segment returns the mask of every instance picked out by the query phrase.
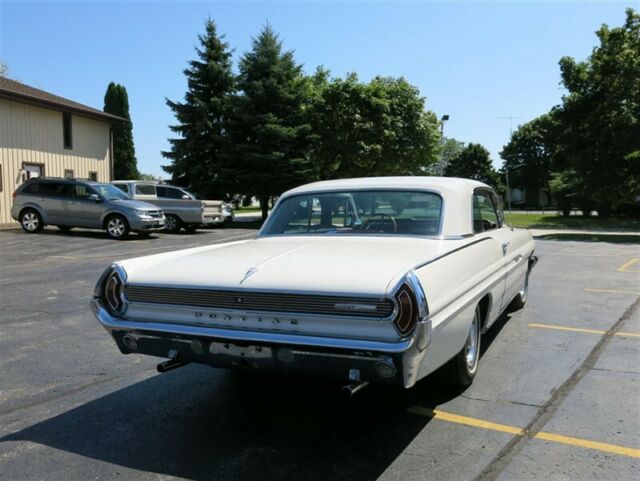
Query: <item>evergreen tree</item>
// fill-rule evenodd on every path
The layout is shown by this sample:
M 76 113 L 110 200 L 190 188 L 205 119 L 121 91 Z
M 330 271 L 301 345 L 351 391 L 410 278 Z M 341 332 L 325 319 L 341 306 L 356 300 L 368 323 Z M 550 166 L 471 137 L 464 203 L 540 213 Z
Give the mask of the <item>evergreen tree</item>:
M 261 205 L 263 220 L 267 215 L 270 198 L 292 187 L 308 181 L 314 174 L 308 154 L 310 133 L 311 128 L 306 119 L 305 108 L 308 92 L 308 80 L 302 75 L 301 66 L 295 63 L 292 51 L 283 51 L 282 43 L 268 24 L 253 41 L 252 50 L 246 53 L 240 61 L 238 83 L 241 93 L 236 99 L 233 117 L 229 125 L 229 147 L 223 172 L 226 178 L 238 180 L 234 192 L 257 196 Z
M 114 124 L 113 129 L 113 148 L 114 170 L 113 174 L 115 179 L 128 180 L 133 180 L 138 179 L 139 174 L 133 139 L 131 118 L 130 117 L 128 96 L 125 86 L 111 82 L 108 86 L 104 99 L 104 111 L 111 114 L 124 118 L 127 122 Z
M 215 22 L 209 18 L 205 23 L 205 33 L 198 36 L 200 47 L 196 47 L 197 59 L 189 62 L 189 66 L 184 71 L 188 84 L 188 88 L 183 102 L 174 102 L 167 99 L 167 104 L 175 114 L 178 124 L 170 127 L 180 137 L 169 139 L 172 149 L 161 154 L 172 161 L 170 165 L 162 167 L 165 171 L 171 174 L 173 183 L 190 188 L 208 197 L 217 197 L 229 192 L 229 183 L 221 171 L 221 155 L 225 145 L 225 125 L 230 109 L 235 80 L 232 70 L 231 55 L 228 44 L 223 41 L 223 36 L 218 36 Z

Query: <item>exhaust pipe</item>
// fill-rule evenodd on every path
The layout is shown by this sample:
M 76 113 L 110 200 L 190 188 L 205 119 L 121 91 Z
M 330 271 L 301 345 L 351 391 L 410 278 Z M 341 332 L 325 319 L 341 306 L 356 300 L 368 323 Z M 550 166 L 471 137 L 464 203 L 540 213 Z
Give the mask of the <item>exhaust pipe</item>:
M 350 383 L 346 385 L 341 388 L 341 392 L 348 397 L 352 397 L 359 391 L 369 385 L 369 381 L 356 381 Z
M 160 373 L 164 373 L 169 371 L 189 364 L 189 362 L 170 359 L 157 365 L 157 371 Z

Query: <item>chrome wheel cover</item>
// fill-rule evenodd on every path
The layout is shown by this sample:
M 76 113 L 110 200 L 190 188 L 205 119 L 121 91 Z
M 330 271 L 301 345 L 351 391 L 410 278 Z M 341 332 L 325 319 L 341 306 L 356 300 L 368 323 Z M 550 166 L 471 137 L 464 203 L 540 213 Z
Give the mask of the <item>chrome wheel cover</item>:
M 22 224 L 24 228 L 28 231 L 33 232 L 38 228 L 39 222 L 38 215 L 33 212 L 26 212 L 22 217 Z
M 114 237 L 121 237 L 125 232 L 125 226 L 123 221 L 119 217 L 114 217 L 109 220 L 107 224 L 107 229 L 110 235 Z
M 465 359 L 468 371 L 473 374 L 477 367 L 479 355 L 480 335 L 479 316 L 477 311 L 476 311 L 465 346 Z

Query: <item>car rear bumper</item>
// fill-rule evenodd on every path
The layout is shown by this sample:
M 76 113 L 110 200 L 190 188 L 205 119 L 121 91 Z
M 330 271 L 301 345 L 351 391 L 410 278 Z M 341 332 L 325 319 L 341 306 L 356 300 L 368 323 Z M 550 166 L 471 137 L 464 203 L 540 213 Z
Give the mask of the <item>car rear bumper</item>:
M 421 321 L 411 337 L 394 342 L 324 337 L 268 332 L 244 331 L 191 325 L 132 321 L 113 316 L 104 308 L 98 299 L 93 299 L 91 304 L 94 314 L 106 330 L 111 334 L 122 353 L 136 353 L 168 358 L 186 362 L 195 362 L 221 367 L 252 369 L 268 369 L 307 375 L 321 375 L 346 380 L 351 380 L 355 369 L 360 380 L 399 385 L 409 388 L 417 381 L 421 363 L 431 340 L 431 320 Z

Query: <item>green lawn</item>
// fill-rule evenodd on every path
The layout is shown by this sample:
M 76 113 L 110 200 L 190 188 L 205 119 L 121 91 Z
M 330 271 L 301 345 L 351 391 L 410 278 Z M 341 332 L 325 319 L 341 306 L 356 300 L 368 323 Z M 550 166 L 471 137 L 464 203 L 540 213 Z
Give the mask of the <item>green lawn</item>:
M 243 213 L 257 213 L 261 212 L 261 211 L 260 207 L 237 207 L 239 208 L 234 208 L 234 212 Z
M 505 213 L 507 224 L 517 227 L 522 227 L 546 229 L 600 229 L 619 230 L 640 231 L 640 219 L 618 218 L 603 219 L 596 217 L 572 216 L 566 217 L 549 214 Z

